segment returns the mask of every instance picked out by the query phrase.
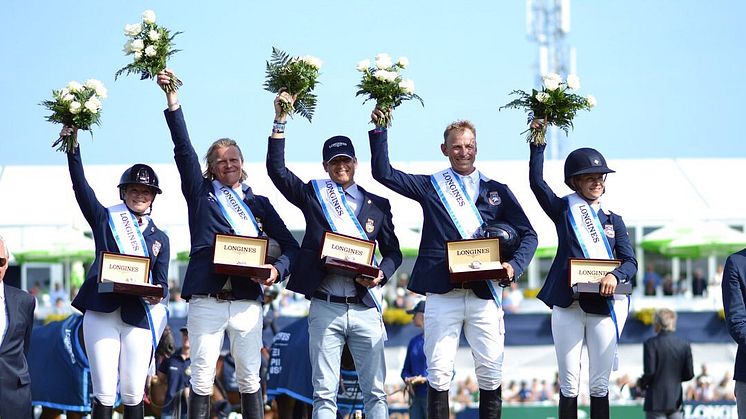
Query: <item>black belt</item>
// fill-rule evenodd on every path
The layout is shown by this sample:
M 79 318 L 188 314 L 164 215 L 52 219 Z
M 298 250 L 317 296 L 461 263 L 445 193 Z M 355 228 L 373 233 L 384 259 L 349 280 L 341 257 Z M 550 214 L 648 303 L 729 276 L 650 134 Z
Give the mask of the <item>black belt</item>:
M 358 304 L 362 303 L 362 298 L 358 296 L 350 296 L 346 297 L 338 296 L 331 295 L 320 291 L 315 291 L 312 297 L 329 302 L 348 304 Z
M 216 300 L 229 301 L 234 301 L 244 299 L 236 296 L 230 291 L 219 291 L 221 292 L 206 294 L 195 294 L 194 297 L 200 297 L 215 298 Z

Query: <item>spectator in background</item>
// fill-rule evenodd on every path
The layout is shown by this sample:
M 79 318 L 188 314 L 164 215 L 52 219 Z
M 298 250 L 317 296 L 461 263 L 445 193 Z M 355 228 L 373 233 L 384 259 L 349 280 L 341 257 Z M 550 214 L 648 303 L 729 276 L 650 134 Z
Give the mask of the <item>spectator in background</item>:
M 706 292 L 707 288 L 707 280 L 702 269 L 695 269 L 692 279 L 692 295 L 696 297 L 699 296 L 704 296 Z
M 183 326 L 180 330 L 182 335 L 182 347 L 162 363 L 160 365 L 158 369 L 157 379 L 152 380 L 151 385 L 155 391 L 155 386 L 163 388 L 164 393 L 163 406 L 161 411 L 162 419 L 187 419 L 187 403 L 189 392 L 189 380 L 191 373 L 190 346 L 187 328 Z
M 420 333 L 410 340 L 401 374 L 401 376 L 408 388 L 411 388 L 410 396 L 409 419 L 427 419 L 427 363 L 424 351 L 424 334 Z M 422 300 L 412 309 L 406 312 L 414 315 L 412 322 L 421 331 L 424 327 L 425 300 Z
M 729 371 L 726 371 L 723 378 L 715 389 L 714 393 L 715 400 L 724 401 L 735 401 L 734 387 L 734 383 L 732 375 Z
M 662 286 L 662 292 L 664 296 L 671 296 L 675 294 L 675 287 L 672 279 L 671 274 L 666 274 L 663 279 Z
M 63 303 L 65 303 L 69 301 L 68 297 L 68 293 L 64 290 L 59 282 L 54 284 L 53 290 L 50 293 L 50 300 L 57 306 L 57 299 L 62 299 Z
M 647 270 L 643 277 L 644 295 L 649 296 L 655 296 L 658 288 L 661 286 L 662 280 L 661 276 L 654 270 L 654 264 L 647 264 Z
M 517 281 L 512 281 L 509 287 L 503 288 L 502 296 L 503 306 L 503 310 L 507 313 L 515 313 L 519 311 L 520 305 L 524 299 L 522 290 L 518 286 Z
M 644 356 L 643 363 L 644 373 L 639 382 L 641 388 L 645 389 L 645 397 L 644 408 L 647 419 L 683 419 L 683 397 L 681 383 L 690 380 L 694 375 L 690 343 L 674 335 L 676 327 L 676 313 L 668 308 L 656 311 L 654 325 L 656 336 L 645 341 L 643 348 Z M 703 373 L 706 373 L 706 368 L 703 364 Z

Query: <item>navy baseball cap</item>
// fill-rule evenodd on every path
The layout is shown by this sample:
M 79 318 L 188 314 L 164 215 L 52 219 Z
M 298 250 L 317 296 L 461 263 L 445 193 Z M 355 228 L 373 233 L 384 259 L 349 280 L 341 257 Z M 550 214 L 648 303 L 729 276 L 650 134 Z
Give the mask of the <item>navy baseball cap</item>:
M 352 142 L 348 137 L 342 136 L 334 136 L 325 141 L 323 148 L 323 161 L 327 162 L 335 158 L 335 157 L 344 156 L 354 159 L 355 157 L 355 151 Z
M 419 302 L 411 309 L 406 311 L 409 314 L 424 313 L 425 311 L 425 300 L 423 300 Z

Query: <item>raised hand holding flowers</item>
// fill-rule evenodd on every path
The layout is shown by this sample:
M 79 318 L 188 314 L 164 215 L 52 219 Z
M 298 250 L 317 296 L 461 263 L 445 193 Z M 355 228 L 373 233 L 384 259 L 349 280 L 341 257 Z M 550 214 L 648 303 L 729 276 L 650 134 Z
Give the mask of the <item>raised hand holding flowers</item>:
M 414 93 L 414 81 L 402 78 L 400 71 L 409 65 L 409 60 L 405 57 L 400 57 L 395 64 L 387 53 L 380 53 L 375 58 L 373 65 L 368 59 L 360 61 L 355 68 L 363 74 L 356 96 L 368 95 L 363 103 L 372 100 L 376 100 L 376 106 L 383 114 L 373 122 L 377 125 L 389 128 L 392 123 L 392 110 L 406 100 L 416 99 L 424 106 L 422 99 Z
M 142 13 L 142 23 L 125 25 L 124 32 L 128 39 L 123 48 L 124 54 L 133 56 L 133 62 L 122 68 L 115 73 L 115 79 L 122 74 L 139 73 L 142 79 L 153 79 L 161 71 L 165 69 L 169 57 L 180 50 L 173 49 L 173 39 L 182 32 L 172 33 L 164 27 L 157 25 L 155 11 L 147 10 Z M 183 83 L 174 76 L 170 83 L 161 87 L 168 92 L 177 90 Z
M 520 97 L 498 109 L 513 108 L 522 109 L 529 113 L 532 118 L 541 123 L 532 123 L 528 130 L 521 133 L 527 133 L 526 140 L 535 145 L 541 145 L 546 144 L 546 130 L 548 125 L 553 125 L 558 127 L 568 134 L 573 125 L 573 120 L 578 110 L 589 110 L 596 105 L 596 98 L 590 95 L 585 97 L 569 92 L 580 89 L 580 79 L 575 75 L 569 75 L 565 82 L 557 73 L 550 73 L 543 77 L 543 85 L 541 90 L 533 89 L 530 94 L 521 90 L 515 90 L 510 93 Z
M 99 80 L 89 79 L 83 85 L 76 81 L 69 82 L 65 88 L 52 91 L 53 100 L 44 100 L 41 104 L 53 113 L 45 118 L 48 121 L 65 125 L 59 137 L 52 145 L 60 151 L 69 153 L 77 147 L 77 133 L 78 129 L 91 131 L 91 127 L 99 124 L 102 106 L 101 100 L 107 97 L 107 90 Z
M 266 78 L 263 89 L 273 93 L 279 93 L 285 91 L 296 100 L 293 101 L 281 101 L 282 112 L 287 115 L 298 114 L 307 119 L 311 122 L 315 109 L 317 101 L 316 95 L 312 93 L 316 85 L 322 63 L 320 59 L 309 55 L 293 57 L 273 46 L 271 60 L 266 62 Z

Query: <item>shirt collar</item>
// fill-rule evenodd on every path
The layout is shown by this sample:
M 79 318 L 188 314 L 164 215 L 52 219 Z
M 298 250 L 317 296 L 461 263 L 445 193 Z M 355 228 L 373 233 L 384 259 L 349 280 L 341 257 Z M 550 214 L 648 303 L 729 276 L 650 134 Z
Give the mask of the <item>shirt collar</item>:
M 466 181 L 466 179 L 470 179 L 474 184 L 478 184 L 480 179 L 482 179 L 481 173 L 477 170 L 475 169 L 471 174 L 467 175 L 463 175 L 456 173 L 463 181 Z
M 4 282 L 0 282 L 0 300 L 4 300 L 5 298 L 5 291 Z
M 353 183 L 353 184 L 348 187 L 348 188 L 344 190 L 346 194 L 349 194 L 353 199 L 357 200 L 361 200 L 362 198 L 362 194 L 359 188 L 358 188 L 357 184 Z

